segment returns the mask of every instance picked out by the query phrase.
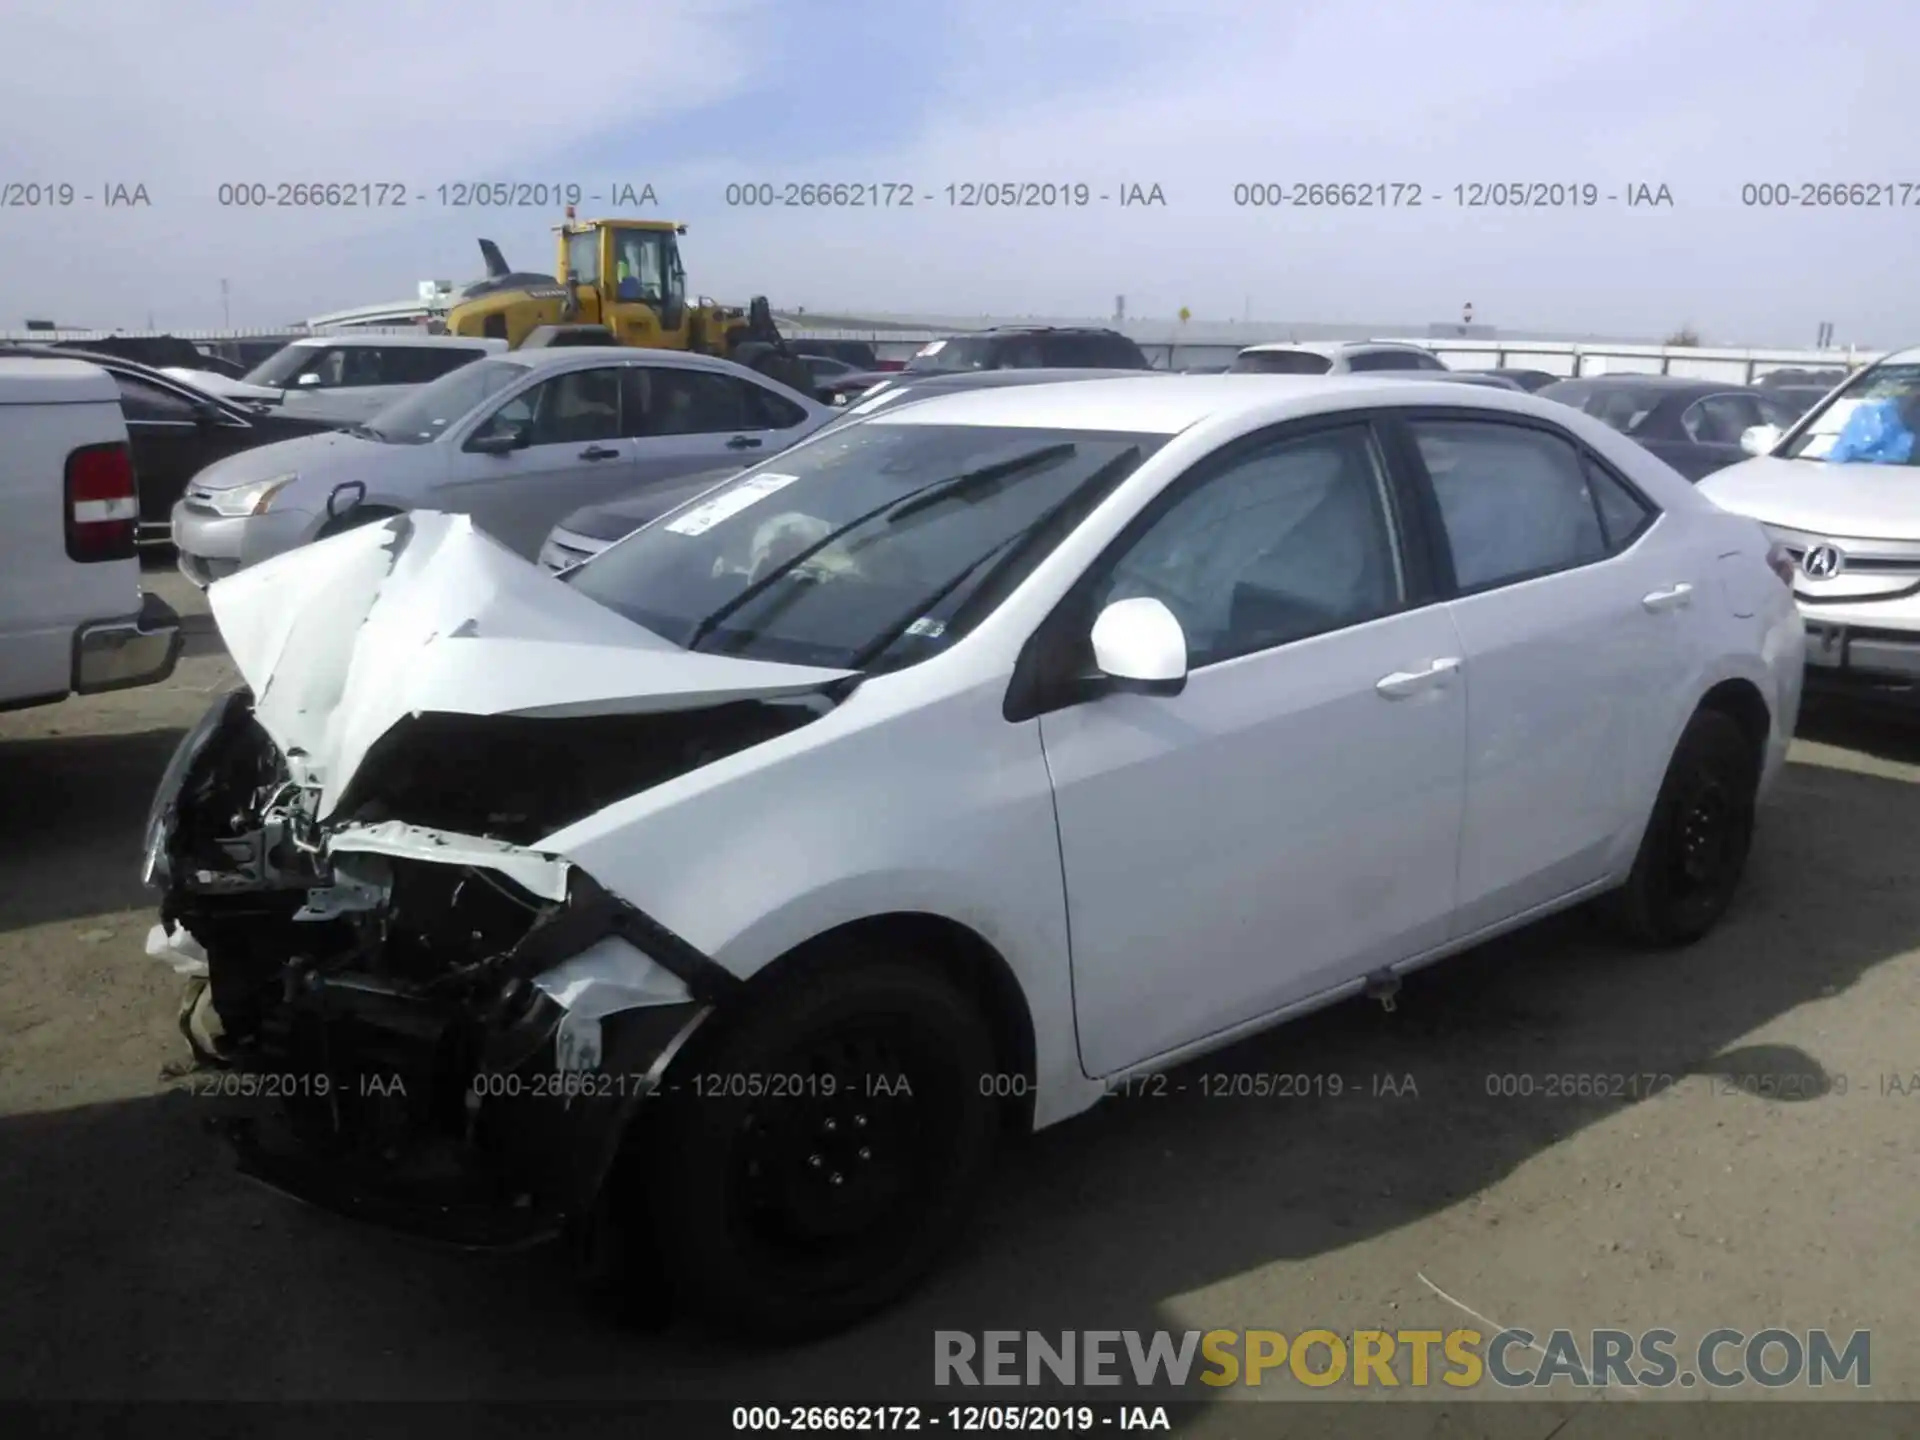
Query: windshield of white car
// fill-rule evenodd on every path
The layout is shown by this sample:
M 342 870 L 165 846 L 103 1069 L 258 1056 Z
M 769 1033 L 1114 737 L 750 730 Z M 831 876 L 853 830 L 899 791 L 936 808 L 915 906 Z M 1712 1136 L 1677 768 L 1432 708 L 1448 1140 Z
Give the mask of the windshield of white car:
M 976 426 L 872 423 L 821 436 L 664 516 L 565 576 L 583 593 L 681 647 L 780 662 L 872 672 L 915 663 L 958 639 L 1139 463 L 1166 442 L 1163 436 Z
M 361 425 L 366 437 L 393 444 L 425 444 L 435 440 L 451 426 L 498 392 L 526 377 L 529 367 L 521 362 L 503 358 L 473 362 L 449 373 L 379 410 Z
M 1786 458 L 1826 460 L 1844 428 L 1863 402 L 1889 401 L 1898 420 L 1909 432 L 1920 432 L 1920 362 L 1875 366 L 1864 371 L 1802 419 L 1801 427 L 1781 454 Z M 1881 463 L 1920 464 L 1920 443 L 1914 443 L 1905 460 Z
M 1265 351 L 1249 350 L 1237 355 L 1228 368 L 1228 373 L 1308 375 L 1329 373 L 1333 361 L 1325 355 L 1307 351 Z

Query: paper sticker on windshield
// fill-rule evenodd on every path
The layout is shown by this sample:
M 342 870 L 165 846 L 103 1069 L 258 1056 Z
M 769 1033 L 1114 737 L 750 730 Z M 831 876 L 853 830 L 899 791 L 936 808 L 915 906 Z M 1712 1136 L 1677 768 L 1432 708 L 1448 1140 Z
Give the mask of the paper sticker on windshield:
M 744 480 L 719 495 L 696 506 L 664 527 L 670 532 L 691 536 L 697 536 L 797 480 L 798 476 L 790 474 L 763 473 Z

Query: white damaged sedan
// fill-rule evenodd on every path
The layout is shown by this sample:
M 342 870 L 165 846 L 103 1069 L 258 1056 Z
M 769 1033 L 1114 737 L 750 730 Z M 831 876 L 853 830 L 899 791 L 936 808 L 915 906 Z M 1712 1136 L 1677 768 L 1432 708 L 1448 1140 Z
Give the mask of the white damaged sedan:
M 1722 512 L 1632 442 L 1575 411 L 1524 395 L 1403 379 L 1119 378 L 950 395 L 834 429 L 688 502 L 562 578 L 542 572 L 456 517 L 418 512 L 349 532 L 214 584 L 210 604 L 245 683 L 183 740 L 153 802 L 145 877 L 164 894 L 154 948 L 207 975 L 213 1062 L 262 1079 L 231 1131 L 252 1174 L 333 1209 L 480 1246 L 571 1233 L 589 1276 L 630 1300 L 778 1336 L 844 1326 L 912 1286 L 959 1230 L 1006 1126 L 1043 1128 L 1089 1108 L 1115 1086 L 1360 990 L 1390 994 L 1400 974 L 1547 913 L 1596 897 L 1640 941 L 1679 946 L 1706 934 L 1734 900 L 1762 795 L 1781 766 L 1799 705 L 1803 640 L 1783 561 L 1755 522 Z

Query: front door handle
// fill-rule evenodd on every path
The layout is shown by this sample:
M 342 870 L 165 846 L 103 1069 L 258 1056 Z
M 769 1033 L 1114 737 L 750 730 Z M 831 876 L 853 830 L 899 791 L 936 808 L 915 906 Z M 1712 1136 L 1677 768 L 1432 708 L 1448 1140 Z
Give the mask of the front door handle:
M 579 452 L 578 458 L 589 461 L 595 461 L 618 458 L 621 452 L 616 448 L 593 445 Z
M 1376 684 L 1376 692 L 1388 699 L 1404 698 L 1441 682 L 1446 677 L 1459 669 L 1461 662 L 1458 656 L 1436 660 L 1423 670 L 1394 672 L 1380 679 Z
M 1642 604 L 1647 611 L 1656 613 L 1689 605 L 1693 588 L 1691 584 L 1679 583 L 1667 589 L 1653 592 L 1643 597 Z
M 760 438 L 746 435 L 737 435 L 726 441 L 726 448 L 733 450 L 741 450 L 761 447 L 763 442 Z

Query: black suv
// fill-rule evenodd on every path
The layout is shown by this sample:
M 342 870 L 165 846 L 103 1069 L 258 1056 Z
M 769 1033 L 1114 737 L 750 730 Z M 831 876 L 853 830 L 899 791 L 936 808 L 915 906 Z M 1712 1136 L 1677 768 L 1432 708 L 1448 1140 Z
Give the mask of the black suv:
M 1138 345 L 1131 338 L 1111 329 L 1087 327 L 1061 328 L 1033 326 L 1010 326 L 941 339 L 925 346 L 906 364 L 905 371 L 912 374 L 999 369 L 1063 368 L 1146 369 L 1153 368 Z
M 900 371 L 859 373 L 817 379 L 815 389 L 829 403 L 846 403 L 882 381 L 905 375 L 922 376 L 1013 369 L 1067 369 L 1146 370 L 1154 368 L 1134 340 L 1114 330 L 1094 327 L 1007 326 L 940 339 L 925 345 Z

